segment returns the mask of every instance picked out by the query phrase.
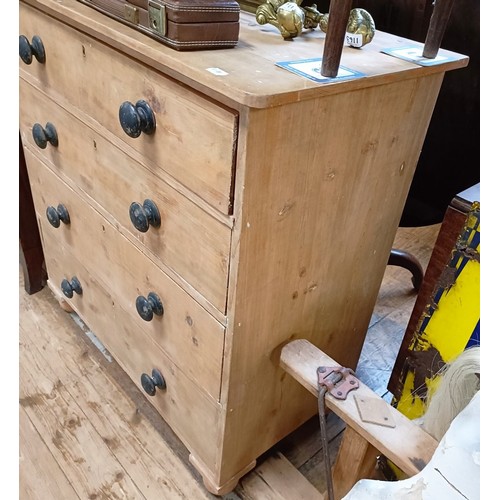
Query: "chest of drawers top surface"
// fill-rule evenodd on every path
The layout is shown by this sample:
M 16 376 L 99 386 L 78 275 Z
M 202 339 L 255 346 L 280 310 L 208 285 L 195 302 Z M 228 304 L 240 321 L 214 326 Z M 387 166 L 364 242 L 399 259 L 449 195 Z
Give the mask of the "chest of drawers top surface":
M 468 58 L 442 49 L 442 54 L 454 54 L 457 58 L 444 64 L 424 67 L 381 53 L 384 48 L 421 44 L 383 32 L 377 31 L 373 41 L 361 49 L 344 47 L 341 64 L 353 70 L 362 72 L 366 78 L 327 84 L 319 84 L 291 73 L 276 66 L 276 62 L 322 57 L 325 34 L 318 29 L 309 31 L 289 42 L 284 40 L 274 27 L 258 25 L 253 14 L 242 11 L 240 15 L 240 33 L 238 45 L 230 49 L 186 52 L 179 52 L 165 47 L 160 43 L 130 29 L 74 0 L 55 2 L 51 0 L 21 0 L 38 8 L 99 39 L 154 68 L 223 102 L 261 108 L 307 99 L 320 95 L 327 95 L 419 76 L 467 66 Z

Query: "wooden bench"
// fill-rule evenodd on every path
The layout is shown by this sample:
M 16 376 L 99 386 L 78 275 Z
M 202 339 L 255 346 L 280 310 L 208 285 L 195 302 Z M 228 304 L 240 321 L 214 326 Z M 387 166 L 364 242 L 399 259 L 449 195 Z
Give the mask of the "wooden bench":
M 381 453 L 409 477 L 419 473 L 429 461 L 438 445 L 437 441 L 396 409 L 387 403 L 369 388 L 360 381 L 358 389 L 350 392 L 345 400 L 336 399 L 328 392 L 325 398 L 325 405 L 346 423 L 346 428 L 337 458 L 332 467 L 332 475 L 336 500 L 344 497 L 358 480 L 372 477 L 376 463 L 376 457 Z M 317 368 L 321 366 L 336 367 L 340 365 L 308 341 L 303 339 L 299 339 L 286 344 L 281 351 L 280 364 L 283 369 L 314 395 L 318 396 Z M 361 417 L 356 400 L 371 405 L 375 413 L 386 415 L 393 427 L 365 421 Z

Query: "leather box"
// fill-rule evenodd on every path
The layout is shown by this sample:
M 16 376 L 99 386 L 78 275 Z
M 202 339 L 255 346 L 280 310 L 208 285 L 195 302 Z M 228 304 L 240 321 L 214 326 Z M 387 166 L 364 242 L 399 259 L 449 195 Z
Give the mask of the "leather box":
M 236 0 L 85 0 L 78 0 L 119 21 L 136 29 L 177 50 L 198 50 L 234 47 L 238 43 L 240 6 Z

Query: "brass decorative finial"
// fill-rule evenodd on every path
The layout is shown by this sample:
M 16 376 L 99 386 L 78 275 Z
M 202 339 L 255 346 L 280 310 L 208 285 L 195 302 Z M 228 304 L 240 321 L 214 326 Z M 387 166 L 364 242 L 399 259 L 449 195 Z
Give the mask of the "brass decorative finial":
M 298 36 L 302 33 L 303 29 L 314 29 L 319 25 L 324 32 L 321 22 L 325 14 L 321 14 L 317 9 L 315 4 L 309 7 L 301 7 L 302 0 L 266 0 L 263 4 L 259 5 L 256 10 L 256 20 L 260 25 L 269 24 L 276 26 L 284 39 L 290 39 Z
M 373 18 L 366 10 L 360 8 L 356 8 L 351 10 L 346 30 L 346 33 L 354 35 L 361 35 L 361 40 L 357 43 L 351 43 L 347 40 L 348 44 L 355 47 L 361 47 L 371 42 L 375 34 L 375 24 Z
M 309 6 L 301 7 L 302 0 L 267 0 L 256 8 L 256 21 L 261 25 L 270 24 L 277 28 L 285 40 L 292 39 L 302 34 L 304 29 L 314 29 L 318 27 L 324 32 L 327 33 L 328 21 L 329 15 L 319 12 L 316 4 Z M 346 39 L 348 44 L 354 47 L 360 47 L 367 44 L 373 39 L 375 32 L 375 24 L 370 14 L 364 9 L 357 8 L 351 10 L 346 32 L 347 34 L 356 35 Z

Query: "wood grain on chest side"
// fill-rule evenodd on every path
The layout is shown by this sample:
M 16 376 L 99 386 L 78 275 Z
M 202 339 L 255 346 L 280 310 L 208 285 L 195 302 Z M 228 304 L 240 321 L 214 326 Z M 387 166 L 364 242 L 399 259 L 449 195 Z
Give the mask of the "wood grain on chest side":
M 275 358 L 282 344 L 296 338 L 306 338 L 345 365 L 355 368 L 379 288 L 428 123 L 441 84 L 442 74 L 264 111 L 254 111 L 241 120 L 243 130 L 248 130 L 245 158 L 238 158 L 245 172 L 237 171 L 237 189 L 244 186 L 241 205 L 237 205 L 237 244 L 233 244 L 233 259 L 239 264 L 231 268 L 228 332 L 225 351 L 231 353 L 224 367 L 223 394 L 227 394 L 228 422 L 226 426 L 228 448 L 222 454 L 238 455 L 246 446 L 265 449 L 266 443 L 288 434 L 288 428 L 309 417 L 315 410 L 315 401 L 280 371 Z M 262 413 L 258 418 L 247 408 L 258 407 Z M 258 441 L 250 437 L 256 433 L 260 436 Z

